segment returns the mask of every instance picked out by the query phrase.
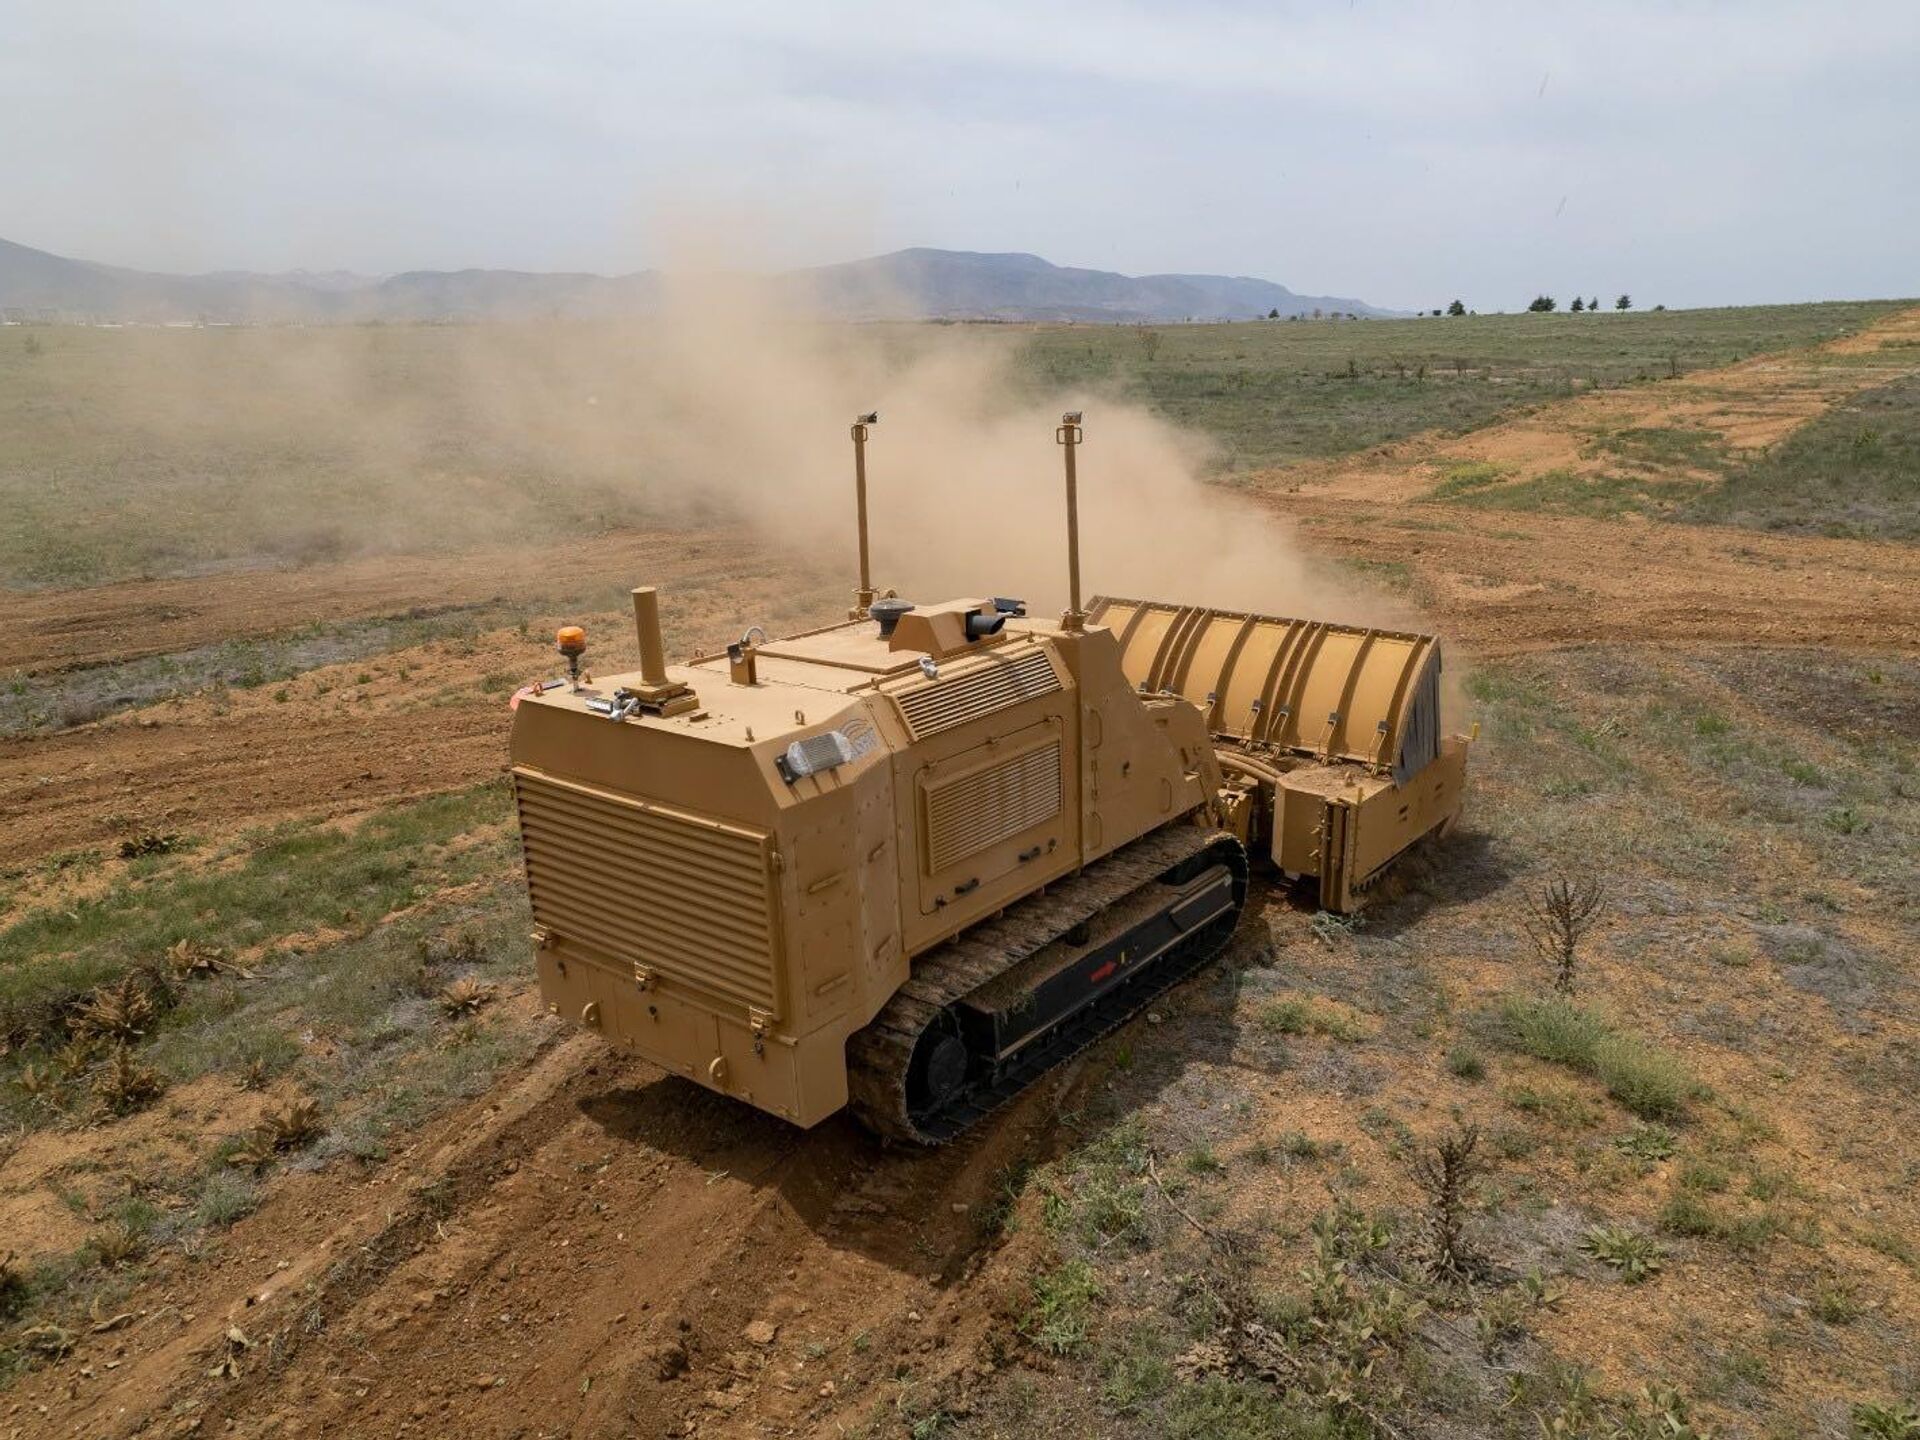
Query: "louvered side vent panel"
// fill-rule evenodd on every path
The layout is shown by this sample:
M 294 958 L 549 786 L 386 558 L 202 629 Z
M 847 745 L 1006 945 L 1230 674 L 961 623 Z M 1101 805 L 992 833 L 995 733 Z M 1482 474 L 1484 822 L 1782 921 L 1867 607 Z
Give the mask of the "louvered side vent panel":
M 516 771 L 514 778 L 533 912 L 538 923 L 559 937 L 575 939 L 623 964 L 643 965 L 660 975 L 769 1012 L 776 1011 L 770 845 L 767 835 L 586 788 Z
M 1004 662 L 998 660 L 955 676 L 893 694 L 913 737 L 923 739 L 1011 705 L 1061 690 L 1061 684 L 1045 651 L 1036 649 Z
M 1060 746 L 1055 742 L 1014 757 L 995 766 L 930 787 L 927 791 L 929 874 L 936 874 L 1058 814 L 1061 808 Z

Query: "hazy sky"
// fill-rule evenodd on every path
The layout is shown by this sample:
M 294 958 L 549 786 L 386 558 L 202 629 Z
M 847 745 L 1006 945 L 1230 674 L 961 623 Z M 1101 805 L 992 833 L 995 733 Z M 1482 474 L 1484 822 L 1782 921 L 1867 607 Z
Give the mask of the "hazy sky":
M 1392 306 L 1517 307 L 1539 289 L 1683 304 L 1920 294 L 1920 0 L 1587 0 L 1583 3 L 1025 3 L 853 4 L 630 0 L 177 0 L 0 0 L 0 237 L 86 258 L 150 269 L 639 269 L 688 253 L 777 265 L 818 262 L 913 245 L 1036 252 L 1058 262 L 1124 270 L 1240 272 Z

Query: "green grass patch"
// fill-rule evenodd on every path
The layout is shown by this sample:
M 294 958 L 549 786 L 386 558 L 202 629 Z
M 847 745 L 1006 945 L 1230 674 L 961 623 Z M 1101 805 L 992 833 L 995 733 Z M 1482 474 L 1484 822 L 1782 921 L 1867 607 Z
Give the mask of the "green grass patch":
M 1455 492 L 1447 498 L 1456 503 L 1486 508 L 1613 519 L 1631 513 L 1661 516 L 1698 493 L 1697 483 L 1607 473 L 1594 475 L 1560 467 L 1520 481 Z
M 1022 1323 L 1022 1332 L 1039 1348 L 1054 1355 L 1071 1355 L 1079 1352 L 1086 1344 L 1095 1302 L 1103 1290 L 1089 1262 L 1075 1258 L 1037 1276 L 1032 1283 L 1032 1305 Z
M 1215 468 L 1226 474 L 1348 453 L 1431 429 L 1469 431 L 1523 408 L 1589 389 L 1641 383 L 1731 362 L 1758 352 L 1820 343 L 1898 311 L 1899 304 L 1845 304 L 1588 315 L 1499 315 L 1356 322 L 1315 320 L 1153 327 L 1150 341 L 1137 327 L 1039 327 L 1019 342 L 1009 388 L 1028 400 L 1036 387 L 1117 392 L 1206 435 L 1216 444 Z
M 1263 1007 L 1256 1016 L 1256 1025 L 1271 1033 L 1296 1036 L 1311 1035 L 1331 1038 L 1351 1043 L 1365 1040 L 1371 1032 L 1362 1019 L 1344 1007 L 1313 997 L 1292 997 L 1273 1002 Z
M 1596 1103 L 1577 1090 L 1563 1087 L 1543 1087 L 1520 1084 L 1506 1087 L 1502 1092 L 1502 1098 L 1514 1108 L 1564 1129 L 1580 1129 L 1591 1128 L 1599 1123 L 1600 1115 Z
M 1459 462 L 1449 466 L 1440 482 L 1427 492 L 1426 498 L 1433 500 L 1445 500 L 1470 492 L 1484 489 L 1508 478 L 1513 472 L 1513 466 L 1492 462 Z
M 1910 376 L 1853 396 L 1799 428 L 1764 455 L 1731 469 L 1722 483 L 1680 507 L 1675 518 L 1797 533 L 1863 538 L 1912 540 L 1920 537 L 1920 381 L 1920 376 Z
M 1615 1031 L 1600 1014 L 1559 998 L 1533 999 L 1509 995 L 1501 1004 L 1499 1016 L 1502 1037 L 1512 1048 L 1598 1079 L 1614 1099 L 1644 1119 L 1665 1120 L 1680 1117 L 1698 1086 L 1681 1063 L 1639 1036 Z
M 1338 1435 L 1326 1422 L 1310 1422 L 1286 1405 L 1272 1389 L 1211 1376 L 1176 1391 L 1166 1411 L 1164 1434 L 1172 1440 L 1265 1440 L 1278 1436 L 1302 1437 Z
M 1144 1130 L 1136 1118 L 1121 1121 L 1093 1141 L 1035 1173 L 1044 1193 L 1043 1215 L 1048 1231 L 1058 1238 L 1071 1238 L 1091 1248 L 1103 1248 L 1116 1242 L 1135 1246 L 1149 1239 L 1145 1194 L 1148 1154 Z
M 97 895 L 31 911 L 0 932 L 0 1036 L 9 1046 L 0 1079 L 15 1081 L 0 1093 L 0 1111 L 28 1121 L 45 1118 L 18 1084 L 27 1066 L 41 1067 L 67 1039 L 68 1021 L 89 991 L 144 967 L 156 974 L 174 942 L 188 940 L 233 956 L 290 936 L 326 930 L 365 937 L 388 915 L 454 885 L 511 868 L 513 841 L 505 830 L 482 844 L 465 838 L 506 821 L 510 809 L 504 785 L 490 784 L 386 810 L 349 829 L 309 823 L 288 825 L 241 839 L 227 851 L 190 866 L 170 859 L 134 873 Z M 396 979 L 419 970 L 418 957 L 402 952 L 354 966 L 328 951 L 340 968 L 303 998 L 299 1026 L 287 1022 L 284 1009 L 263 1013 L 262 998 L 284 999 L 288 993 L 233 975 L 161 986 L 165 999 L 141 1051 L 175 1079 L 225 1068 L 283 1070 L 299 1054 L 293 1031 L 314 1024 L 344 1032 L 363 1028 Z
M 1598 435 L 1593 442 L 1592 449 L 1628 467 L 1658 474 L 1685 471 L 1721 473 L 1731 464 L 1724 441 L 1716 431 L 1686 427 L 1633 427 Z
M 0 687 L 0 735 L 64 728 L 187 693 L 223 687 L 248 689 L 286 680 L 315 669 L 443 640 L 470 640 L 487 631 L 509 625 L 521 612 L 496 603 L 420 610 L 397 616 L 316 624 L 265 637 L 237 639 L 184 651 L 15 679 Z
M 1742 1253 L 1754 1253 L 1781 1228 L 1778 1218 L 1769 1212 L 1745 1213 L 1713 1204 L 1693 1191 L 1677 1188 L 1663 1206 L 1659 1218 L 1660 1227 L 1671 1234 L 1717 1242 Z

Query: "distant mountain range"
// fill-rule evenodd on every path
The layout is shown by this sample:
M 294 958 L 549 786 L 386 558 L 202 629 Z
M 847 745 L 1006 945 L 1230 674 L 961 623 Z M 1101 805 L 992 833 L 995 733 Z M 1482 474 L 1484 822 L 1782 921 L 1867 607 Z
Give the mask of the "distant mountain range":
M 376 277 L 340 272 L 160 274 L 73 260 L 0 239 L 0 318 L 27 319 L 248 323 L 431 322 L 605 317 L 648 313 L 660 304 L 665 282 L 657 270 L 618 276 L 497 270 L 419 271 Z M 1157 323 L 1227 320 L 1318 312 L 1374 316 L 1392 314 L 1353 298 L 1298 295 L 1281 285 L 1257 278 L 1183 274 L 1139 276 L 1059 266 L 1033 255 L 918 249 L 772 276 L 778 290 L 831 316 L 848 319 L 961 319 Z

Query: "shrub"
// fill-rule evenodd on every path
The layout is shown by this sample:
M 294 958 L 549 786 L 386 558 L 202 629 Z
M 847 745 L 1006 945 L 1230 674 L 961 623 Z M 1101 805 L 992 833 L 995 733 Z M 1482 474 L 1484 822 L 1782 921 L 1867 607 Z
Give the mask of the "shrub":
M 1886 1406 L 1862 1402 L 1851 1408 L 1849 1433 L 1853 1440 L 1920 1440 L 1920 1411 L 1909 1405 L 1901 1404 Z
M 1478 1051 L 1467 1045 L 1456 1045 L 1449 1050 L 1446 1057 L 1446 1065 L 1449 1072 L 1459 1078 L 1471 1081 L 1479 1081 L 1485 1077 L 1485 1062 Z
M 1628 1284 L 1640 1284 L 1664 1267 L 1665 1247 L 1652 1238 L 1622 1226 L 1612 1225 L 1594 1225 L 1586 1231 L 1579 1242 L 1580 1248 L 1621 1273 L 1622 1279 Z
M 1526 897 L 1523 919 L 1525 930 L 1537 954 L 1553 968 L 1553 986 L 1559 994 L 1570 997 L 1575 988 L 1575 970 L 1579 943 L 1597 922 L 1605 900 L 1604 888 L 1598 880 L 1589 876 L 1573 878 L 1562 875 Z

